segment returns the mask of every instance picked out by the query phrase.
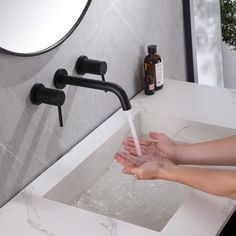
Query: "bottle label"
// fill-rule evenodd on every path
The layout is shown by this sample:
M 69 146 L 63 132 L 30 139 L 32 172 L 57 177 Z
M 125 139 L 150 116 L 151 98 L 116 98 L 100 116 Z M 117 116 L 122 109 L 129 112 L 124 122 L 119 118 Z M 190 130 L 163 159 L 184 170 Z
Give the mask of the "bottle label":
M 158 87 L 164 84 L 164 80 L 163 65 L 163 61 L 160 62 L 156 64 L 155 64 L 156 80 L 156 86 Z
M 153 83 L 151 84 L 149 84 L 149 90 L 151 90 L 151 91 L 155 89 L 155 84 Z

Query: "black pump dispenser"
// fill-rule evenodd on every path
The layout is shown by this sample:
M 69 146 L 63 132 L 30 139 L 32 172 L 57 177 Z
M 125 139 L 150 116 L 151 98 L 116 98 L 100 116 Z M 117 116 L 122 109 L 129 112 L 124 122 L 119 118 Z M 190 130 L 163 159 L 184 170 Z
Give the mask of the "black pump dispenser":
M 153 54 L 157 53 L 157 46 L 155 45 L 149 45 L 148 48 L 148 52 L 149 54 Z

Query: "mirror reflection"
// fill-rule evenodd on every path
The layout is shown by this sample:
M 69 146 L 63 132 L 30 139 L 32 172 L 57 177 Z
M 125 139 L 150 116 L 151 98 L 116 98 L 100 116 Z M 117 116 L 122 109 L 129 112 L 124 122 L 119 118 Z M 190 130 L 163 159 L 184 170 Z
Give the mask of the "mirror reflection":
M 223 68 L 224 86 L 228 88 L 232 88 L 236 89 L 236 1 L 232 0 L 220 0 L 221 14 L 221 19 L 222 39 L 223 43 L 222 44 L 222 48 Z
M 195 82 L 216 86 L 236 89 L 236 47 L 236 0 L 193 0 L 193 9 L 191 10 L 194 15 L 194 26 L 193 41 L 195 41 L 196 53 L 197 78 L 195 78 Z
M 92 0 L 42 0 L 38 1 L 30 0 L 23 0 L 19 1 L 11 0 L 1 0 L 0 15 L 0 48 L 11 53 L 20 54 L 34 54 L 41 53 L 50 49 L 56 46 L 66 39 L 79 23 L 86 11 L 91 1 Z

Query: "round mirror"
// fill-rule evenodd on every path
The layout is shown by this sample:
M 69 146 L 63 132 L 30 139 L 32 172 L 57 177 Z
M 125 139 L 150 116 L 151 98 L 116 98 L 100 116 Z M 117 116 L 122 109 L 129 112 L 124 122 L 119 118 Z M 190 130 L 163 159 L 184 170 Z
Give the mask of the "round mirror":
M 54 48 L 64 41 L 73 32 L 80 22 L 85 14 L 92 0 L 42 0 L 38 1 L 34 0 L 23 0 L 19 1 L 13 0 L 1 0 L 0 7 L 0 47 L 1 51 L 15 55 L 28 56 L 37 55 L 50 50 Z

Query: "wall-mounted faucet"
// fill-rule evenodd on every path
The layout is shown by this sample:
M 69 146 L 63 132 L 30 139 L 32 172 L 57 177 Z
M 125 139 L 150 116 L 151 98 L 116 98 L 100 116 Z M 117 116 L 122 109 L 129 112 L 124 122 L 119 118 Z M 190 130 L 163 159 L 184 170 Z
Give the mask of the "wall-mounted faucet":
M 61 107 L 64 103 L 65 99 L 65 95 L 63 91 L 49 88 L 47 88 L 42 84 L 35 84 L 32 88 L 30 94 L 30 99 L 32 103 L 36 105 L 40 105 L 42 103 L 57 106 L 58 108 L 59 121 L 61 128 L 63 125 L 62 114 Z
M 81 77 L 77 77 L 69 76 L 66 70 L 64 69 L 58 69 L 55 74 L 54 77 L 54 83 L 55 87 L 59 89 L 63 89 L 66 85 L 72 85 L 89 88 L 100 90 L 109 91 L 115 93 L 118 97 L 120 101 L 122 108 L 124 111 L 129 110 L 131 109 L 131 105 L 128 97 L 126 93 L 122 87 L 114 83 L 104 81 L 89 79 Z

